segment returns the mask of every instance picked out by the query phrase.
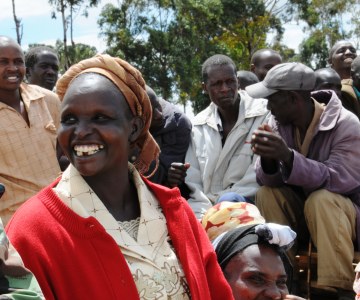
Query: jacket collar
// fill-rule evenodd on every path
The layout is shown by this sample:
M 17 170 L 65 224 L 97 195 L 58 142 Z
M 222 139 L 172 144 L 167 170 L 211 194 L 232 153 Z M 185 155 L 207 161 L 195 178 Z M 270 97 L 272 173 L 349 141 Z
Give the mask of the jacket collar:
M 319 131 L 323 131 L 330 130 L 334 128 L 339 118 L 342 109 L 342 105 L 341 101 L 337 96 L 335 92 L 329 90 L 323 91 L 317 91 L 312 93 L 311 96 L 318 102 L 327 102 L 325 109 L 323 113 L 320 118 L 318 129 Z
M 263 115 L 268 112 L 267 107 L 266 109 L 267 103 L 267 99 L 254 99 L 249 96 L 246 91 L 240 90 L 239 92 L 240 102 L 238 116 L 238 120 L 241 119 L 241 116 L 244 115 L 244 119 L 251 118 Z M 193 125 L 202 125 L 206 124 L 213 128 L 217 130 L 217 124 L 215 116 L 215 112 L 219 109 L 212 101 L 211 104 L 204 110 L 195 116 L 193 120 Z

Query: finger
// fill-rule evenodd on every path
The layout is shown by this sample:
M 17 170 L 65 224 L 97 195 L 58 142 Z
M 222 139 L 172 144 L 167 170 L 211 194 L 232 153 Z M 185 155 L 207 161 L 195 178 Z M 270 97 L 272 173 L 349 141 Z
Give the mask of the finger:
M 277 148 L 272 146 L 272 145 L 267 144 L 263 144 L 257 143 L 252 147 L 252 151 L 256 154 L 266 158 L 277 159 L 278 153 Z
M 272 129 L 268 124 L 264 124 L 264 127 L 263 127 L 265 131 L 272 132 Z

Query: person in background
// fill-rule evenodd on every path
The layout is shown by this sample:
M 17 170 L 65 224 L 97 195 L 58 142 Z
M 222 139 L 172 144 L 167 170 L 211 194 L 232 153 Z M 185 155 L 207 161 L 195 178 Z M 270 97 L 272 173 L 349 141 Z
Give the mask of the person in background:
M 7 191 L 0 201 L 0 216 L 5 226 L 18 207 L 52 181 L 59 175 L 60 170 L 56 155 L 56 131 L 60 122 L 60 101 L 55 93 L 37 86 L 23 83 L 25 72 L 24 54 L 21 48 L 14 40 L 4 36 L 0 36 L 0 121 L 1 133 L 0 156 L 0 181 L 6 186 Z
M 335 70 L 339 75 L 342 80 L 346 80 L 351 79 L 351 65 L 353 61 L 357 55 L 356 50 L 352 43 L 348 41 L 344 40 L 338 40 L 332 47 L 329 52 L 328 62 L 329 66 Z
M 272 49 L 261 49 L 259 50 L 258 50 L 252 55 L 250 63 L 250 70 L 258 77 L 259 81 L 262 81 L 265 77 L 268 71 L 273 67 L 278 64 L 282 63 L 282 58 L 280 54 L 276 51 Z
M 330 68 L 321 68 L 314 71 L 316 82 L 315 80 L 315 84 L 314 91 L 323 90 L 333 90 L 340 99 L 341 99 L 341 79 L 339 75 L 334 69 Z
M 329 55 L 328 62 L 331 68 L 333 68 L 339 75 L 341 79 L 342 89 L 342 99 L 345 99 L 346 103 L 346 108 L 353 112 L 359 117 L 360 115 L 360 106 L 358 97 L 354 90 L 353 86 L 353 82 L 351 74 L 351 67 L 353 62 L 357 56 L 356 50 L 352 43 L 345 40 L 341 40 L 336 42 L 330 50 Z
M 342 91 L 341 79 L 338 73 L 334 69 L 330 68 L 323 68 L 321 69 L 315 70 L 316 83 L 315 84 L 314 91 L 323 90 L 333 90 L 341 101 L 343 106 L 347 109 L 355 114 L 359 119 L 360 115 L 360 105 L 359 101 L 354 101 L 354 98 L 349 93 Z
M 24 263 L 35 275 L 47 300 L 90 299 L 182 299 L 187 300 L 232 299 L 232 294 L 217 262 L 215 253 L 206 234 L 187 203 L 181 196 L 178 189 L 172 189 L 152 183 L 141 175 L 147 172 L 151 162 L 158 158 L 159 148 L 149 131 L 152 117 L 151 104 L 146 92 L 144 80 L 140 72 L 125 61 L 108 55 L 97 55 L 72 66 L 59 80 L 55 89 L 62 100 L 61 125 L 58 131 L 59 144 L 71 163 L 62 176 L 23 205 L 15 214 L 7 227 L 7 234 L 23 259 Z M 130 151 L 134 147 L 139 148 L 139 154 L 133 163 L 128 163 Z
M 36 47 L 31 47 L 25 55 L 26 77 L 29 84 L 37 85 L 49 90 L 53 90 L 58 78 L 59 66 L 59 60 L 56 51 L 52 48 L 45 46 L 40 46 Z
M 202 224 L 208 235 L 216 251 L 219 263 L 232 289 L 235 300 L 248 299 L 246 300 L 269 299 L 288 299 L 303 300 L 305 299 L 289 294 L 287 286 L 291 286 L 292 271 L 292 267 L 285 253 L 286 250 L 292 245 L 296 235 L 289 227 L 270 223 L 265 224 L 265 221 L 256 206 L 249 203 L 243 203 L 222 202 L 209 209 L 202 220 Z
M 184 161 L 190 164 L 185 181 L 190 191 L 188 202 L 194 211 L 198 219 L 202 218 L 203 214 L 215 203 L 223 201 L 251 201 L 258 189 L 253 166 L 254 158 L 249 144 L 252 131 L 265 121 L 268 114 L 266 107 L 266 100 L 253 101 L 246 93 L 239 90 L 235 64 L 228 56 L 217 54 L 207 59 L 202 66 L 203 87 L 204 93 L 209 95 L 211 103 L 207 108 L 194 117 L 192 123 L 193 125 L 190 144 Z
M 357 100 L 357 103 L 359 103 L 360 99 L 360 57 L 356 57 L 352 63 L 351 67 L 351 71 L 352 87 L 354 93 Z
M 284 63 L 276 66 L 269 71 L 263 82 L 247 87 L 247 91 L 251 97 L 267 97 L 268 107 L 272 114 L 268 124 L 262 125 L 253 134 L 251 143 L 254 153 L 259 155 L 256 165 L 257 180 L 262 186 L 256 194 L 256 204 L 266 221 L 287 225 L 294 229 L 303 240 L 308 241 L 307 228 L 316 247 L 318 256 L 317 265 L 318 285 L 329 286 L 337 289 L 339 299 L 353 299 L 352 285 L 354 280 L 354 274 L 352 265 L 356 235 L 356 225 L 358 204 L 360 199 L 360 162 L 358 158 L 358 150 L 360 146 L 360 123 L 357 117 L 342 106 L 340 100 L 333 91 L 327 90 L 312 92 L 316 79 L 312 69 L 300 63 Z
M 171 180 L 172 176 L 168 177 L 168 172 L 172 172 L 172 164 L 184 164 L 185 157 L 190 141 L 191 128 L 192 126 L 190 121 L 187 116 L 174 105 L 158 97 L 152 88 L 146 85 L 146 90 L 151 103 L 153 113 L 150 128 L 150 132 L 159 146 L 160 147 L 159 164 L 157 169 L 154 173 L 155 164 L 152 165 L 149 170 L 149 174 L 153 173 L 149 178 L 150 181 L 170 187 L 178 186 L 180 189 L 182 194 L 186 199 L 188 196 L 188 191 L 184 183 L 184 178 L 180 178 L 180 183 Z M 184 166 L 188 167 L 188 163 Z
M 237 72 L 237 76 L 239 84 L 239 87 L 241 90 L 245 90 L 246 86 L 259 82 L 259 80 L 257 76 L 252 72 L 244 70 L 241 70 Z

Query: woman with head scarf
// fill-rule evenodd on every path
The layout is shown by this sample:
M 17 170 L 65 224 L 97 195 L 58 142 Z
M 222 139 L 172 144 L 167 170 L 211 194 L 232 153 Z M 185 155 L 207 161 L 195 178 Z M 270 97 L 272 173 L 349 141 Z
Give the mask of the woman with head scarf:
M 249 203 L 242 202 L 238 203 L 222 202 L 209 209 L 202 220 L 202 224 L 205 229 L 215 248 L 218 260 L 226 278 L 232 289 L 235 300 L 266 300 L 270 299 L 303 300 L 303 298 L 289 294 L 287 286 L 291 281 L 292 272 L 292 268 L 290 263 L 286 256 L 285 251 L 290 248 L 297 234 L 287 226 L 283 226 L 278 224 L 266 223 L 256 207 Z
M 28 201 L 16 212 L 7 229 L 10 238 L 22 256 L 25 264 L 36 276 L 47 299 L 232 299 L 231 291 L 216 260 L 216 256 L 206 235 L 186 202 L 177 190 L 172 190 L 151 183 L 141 175 L 158 155 L 159 149 L 149 132 L 151 117 L 151 106 L 145 88 L 145 83 L 139 71 L 123 60 L 105 55 L 98 55 L 72 66 L 57 83 L 56 90 L 62 101 L 61 124 L 58 134 L 58 142 L 71 164 L 57 180 Z M 139 149 L 138 155 L 133 164 L 128 163 L 128 157 L 134 147 Z

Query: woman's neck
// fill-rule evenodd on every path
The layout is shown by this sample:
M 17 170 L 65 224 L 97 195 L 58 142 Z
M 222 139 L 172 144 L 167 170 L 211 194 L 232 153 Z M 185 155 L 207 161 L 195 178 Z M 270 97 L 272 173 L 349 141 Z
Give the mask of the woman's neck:
M 126 174 L 108 177 L 101 175 L 101 179 L 92 177 L 84 178 L 85 180 L 117 221 L 128 221 L 136 218 L 140 216 L 140 208 L 138 196 L 136 188 L 127 171 Z

